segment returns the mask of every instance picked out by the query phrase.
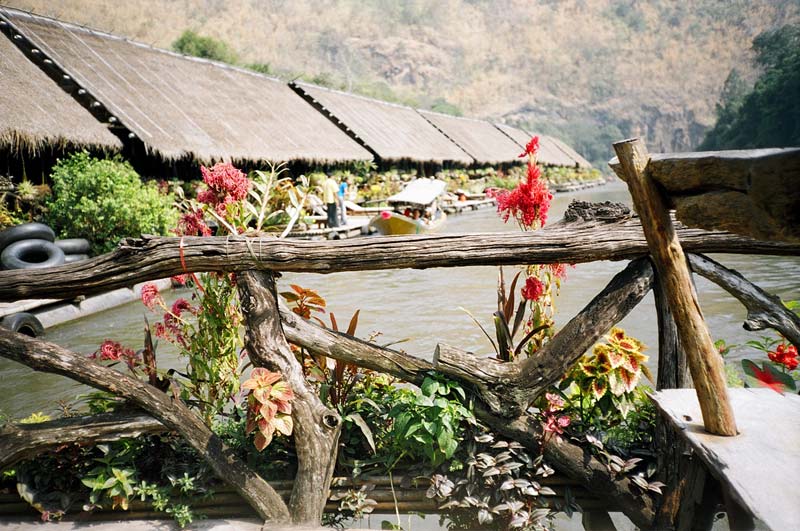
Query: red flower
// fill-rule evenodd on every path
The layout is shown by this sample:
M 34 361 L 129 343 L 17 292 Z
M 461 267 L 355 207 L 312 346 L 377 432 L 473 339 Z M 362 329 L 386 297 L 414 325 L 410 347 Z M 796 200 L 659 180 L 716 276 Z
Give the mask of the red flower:
M 98 351 L 100 359 L 104 361 L 116 361 L 120 358 L 121 352 L 121 345 L 110 340 L 105 340 L 101 345 Z
M 798 358 L 797 360 L 798 353 L 796 347 L 793 345 L 789 345 L 783 343 L 778 345 L 775 351 L 768 352 L 768 356 L 770 360 L 776 363 L 784 365 L 789 370 L 793 370 L 797 368 L 798 364 Z
M 141 289 L 141 298 L 143 303 L 148 309 L 153 310 L 156 304 L 163 302 L 159 293 L 158 289 L 156 285 L 152 283 L 148 283 L 143 285 Z
M 534 164 L 529 162 L 527 178 L 519 183 L 515 189 L 510 191 L 504 190 L 498 191 L 495 195 L 497 202 L 497 208 L 506 223 L 511 215 L 524 227 L 532 227 L 537 220 L 544 227 L 552 196 L 544 180 L 540 180 L 540 169 Z
M 252 183 L 244 173 L 229 163 L 217 163 L 211 169 L 201 166 L 202 178 L 208 188 L 198 194 L 197 198 L 199 202 L 207 204 L 212 207 L 221 215 L 226 215 L 227 205 L 245 199 Z
M 183 311 L 188 311 L 193 314 L 195 310 L 192 306 L 187 300 L 183 298 L 179 298 L 172 304 L 171 311 L 175 316 L 180 317 Z
M 520 154 L 518 158 L 523 158 L 530 155 L 534 155 L 538 152 L 539 146 L 539 136 L 533 136 L 526 146 L 524 153 Z
M 522 289 L 521 293 L 523 297 L 527 300 L 535 301 L 540 298 L 544 291 L 544 285 L 538 278 L 534 277 L 528 277 L 526 280 L 525 285 Z

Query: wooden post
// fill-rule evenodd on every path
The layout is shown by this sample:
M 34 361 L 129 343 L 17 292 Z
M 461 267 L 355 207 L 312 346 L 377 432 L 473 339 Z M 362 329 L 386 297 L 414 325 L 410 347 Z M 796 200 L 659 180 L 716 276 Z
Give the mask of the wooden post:
M 696 388 L 705 428 L 710 434 L 731 436 L 737 434 L 734 416 L 728 399 L 723 361 L 714 346 L 699 306 L 684 254 L 664 200 L 656 186 L 646 173 L 649 155 L 643 142 L 636 138 L 613 144 L 636 209 L 638 213 L 651 255 L 664 286 L 665 293 L 677 327 L 680 343 L 686 354 L 693 382 Z

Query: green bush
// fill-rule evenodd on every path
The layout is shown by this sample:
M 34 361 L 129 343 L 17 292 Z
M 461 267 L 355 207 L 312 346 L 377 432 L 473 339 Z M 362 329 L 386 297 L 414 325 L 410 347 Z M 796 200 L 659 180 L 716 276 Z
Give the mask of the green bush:
M 59 161 L 52 171 L 53 194 L 47 204 L 45 220 L 60 237 L 85 238 L 91 242 L 93 252 L 98 254 L 113 250 L 121 238 L 146 234 L 165 234 L 177 223 L 177 212 L 173 207 L 173 197 L 161 194 L 154 183 L 143 183 L 130 164 L 117 158 L 101 160 L 90 157 L 85 151 Z
M 172 43 L 172 49 L 185 55 L 214 60 L 230 64 L 237 64 L 238 60 L 237 54 L 223 41 L 209 37 L 200 35 L 193 31 L 186 29 L 177 40 Z

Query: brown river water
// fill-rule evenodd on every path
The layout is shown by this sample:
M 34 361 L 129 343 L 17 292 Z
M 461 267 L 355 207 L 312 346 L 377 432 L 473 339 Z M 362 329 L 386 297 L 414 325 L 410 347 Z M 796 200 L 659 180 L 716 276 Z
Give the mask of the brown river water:
M 285 290 L 290 282 L 315 289 L 327 300 L 328 306 L 343 324 L 356 309 L 361 310 L 357 335 L 363 338 L 374 332 L 380 332 L 377 342 L 382 344 L 407 339 L 394 347 L 429 360 L 438 342 L 447 343 L 485 356 L 492 352 L 492 346 L 461 307 L 467 309 L 491 331 L 493 327 L 491 317 L 496 305 L 497 267 L 466 267 L 423 270 L 395 270 L 328 274 L 285 274 L 279 287 Z M 58 409 L 57 400 L 70 401 L 87 389 L 61 376 L 38 374 L 17 363 L 0 359 L 0 412 L 13 417 L 23 417 L 38 411 L 53 413 Z M 45 338 L 77 352 L 92 353 L 104 339 L 113 339 L 133 348 L 141 348 L 143 316 L 148 310 L 136 302 L 97 315 L 49 329 Z M 715 259 L 738 271 L 763 288 L 787 300 L 800 298 L 800 259 L 783 257 L 715 255 Z M 557 301 L 557 324 L 565 323 L 601 290 L 615 273 L 624 268 L 626 262 L 595 262 L 570 268 Z M 762 334 L 743 331 L 744 308 L 724 291 L 702 278 L 696 278 L 701 305 L 713 336 L 739 345 Z M 504 224 L 492 208 L 449 216 L 442 231 L 454 233 L 518 231 L 514 223 Z M 656 369 L 657 333 L 653 299 L 651 293 L 620 325 L 649 345 L 650 368 Z M 603 187 L 556 195 L 551 209 L 550 220 L 559 219 L 572 199 L 631 202 L 624 184 L 616 182 Z M 171 346 L 162 343 L 159 348 L 160 366 L 180 368 L 182 363 Z M 741 347 L 730 353 L 733 359 L 759 354 Z M 174 291 L 166 296 L 170 300 L 182 294 Z M 513 277 L 513 268 L 507 268 L 507 278 Z

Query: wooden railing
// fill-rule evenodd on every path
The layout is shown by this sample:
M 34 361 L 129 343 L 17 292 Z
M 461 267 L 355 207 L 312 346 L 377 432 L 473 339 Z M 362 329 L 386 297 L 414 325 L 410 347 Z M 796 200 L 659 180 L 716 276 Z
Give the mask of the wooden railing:
M 532 233 L 419 236 L 315 242 L 286 241 L 268 237 L 144 238 L 125 241 L 117 251 L 88 261 L 45 270 L 0 271 L 0 301 L 37 297 L 66 297 L 100 292 L 174 274 L 204 271 L 235 271 L 247 333 L 247 350 L 254 365 L 280 370 L 297 394 L 293 415 L 299 467 L 287 505 L 276 490 L 231 453 L 194 412 L 173 396 L 51 343 L 0 330 L 0 355 L 45 372 L 54 372 L 125 398 L 169 429 L 178 432 L 205 458 L 218 476 L 229 483 L 264 520 L 317 523 L 324 508 L 333 471 L 341 419 L 319 399 L 289 347 L 289 341 L 316 353 L 395 376 L 418 385 L 427 371 L 436 370 L 462 383 L 474 398 L 476 415 L 496 432 L 538 451 L 541 429 L 528 412 L 528 406 L 571 367 L 584 352 L 636 306 L 655 284 L 660 333 L 659 388 L 685 384 L 685 368 L 676 336 L 685 348 L 685 334 L 675 334 L 670 292 L 675 288 L 662 282 L 648 259 L 648 244 L 638 219 L 619 211 L 610 217 L 605 209 L 582 206 L 565 221 Z M 592 301 L 531 358 L 508 363 L 478 358 L 453 346 L 439 345 L 431 362 L 323 328 L 280 307 L 275 289 L 275 273 L 283 271 L 330 273 L 339 271 L 548 263 L 576 263 L 596 260 L 632 260 Z M 747 308 L 750 329 L 774 328 L 796 344 L 800 343 L 800 320 L 775 298 L 719 264 L 697 253 L 714 252 L 800 256 L 800 243 L 758 241 L 724 232 L 677 227 L 676 232 L 695 272 L 709 278 L 737 297 Z M 660 507 L 652 497 L 641 494 L 627 478 L 610 476 L 606 466 L 578 445 L 566 440 L 544 446 L 544 456 L 558 470 L 627 514 L 639 527 L 650 528 Z M 0 434 L 0 469 L 47 446 L 58 436 L 41 437 L 34 428 L 25 428 L 26 436 L 14 437 L 8 426 Z M 143 433 L 138 416 L 109 436 L 107 422 L 103 433 L 87 430 L 69 435 L 84 441 Z

